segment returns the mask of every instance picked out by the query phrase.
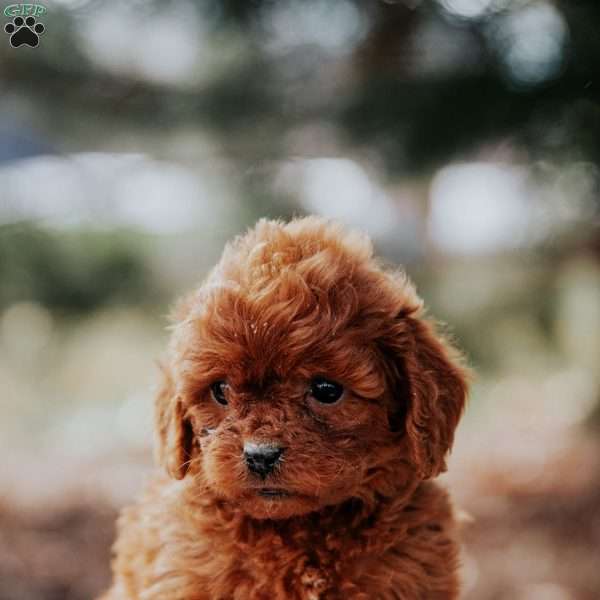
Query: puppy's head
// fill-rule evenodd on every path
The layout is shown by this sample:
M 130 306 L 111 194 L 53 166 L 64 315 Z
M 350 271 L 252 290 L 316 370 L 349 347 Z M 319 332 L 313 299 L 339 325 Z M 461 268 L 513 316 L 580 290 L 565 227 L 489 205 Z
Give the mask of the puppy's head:
M 431 324 L 420 317 L 421 304 L 405 276 L 383 270 L 373 258 L 370 242 L 359 234 L 344 232 L 339 226 L 313 217 L 287 223 L 261 221 L 255 228 L 226 247 L 222 259 L 201 287 L 177 307 L 165 379 L 156 403 L 159 458 L 174 478 L 192 477 L 195 484 L 257 518 L 282 518 L 302 514 L 355 498 L 371 504 L 379 497 L 409 493 L 419 481 L 442 472 L 465 401 L 466 387 L 464 374 L 452 350 L 439 338 Z

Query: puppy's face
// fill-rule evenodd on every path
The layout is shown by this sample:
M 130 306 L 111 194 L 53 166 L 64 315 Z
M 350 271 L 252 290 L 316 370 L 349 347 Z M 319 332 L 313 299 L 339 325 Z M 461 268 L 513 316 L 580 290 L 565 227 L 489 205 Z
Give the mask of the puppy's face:
M 165 384 L 157 400 L 157 422 L 161 457 L 174 477 L 190 476 L 197 485 L 256 518 L 283 518 L 306 513 L 353 498 L 372 504 L 378 497 L 408 493 L 420 479 L 435 475 L 442 469 L 465 398 L 464 376 L 430 326 L 418 318 L 419 303 L 409 283 L 401 276 L 386 273 L 373 261 L 368 241 L 325 222 L 309 217 L 286 225 L 265 222 L 227 248 L 221 261 L 202 287 L 179 306 Z

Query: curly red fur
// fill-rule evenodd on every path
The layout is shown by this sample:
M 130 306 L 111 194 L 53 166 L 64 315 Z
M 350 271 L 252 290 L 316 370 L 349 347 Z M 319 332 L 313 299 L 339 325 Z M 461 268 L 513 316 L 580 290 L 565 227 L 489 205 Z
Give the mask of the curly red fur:
M 458 597 L 457 552 L 454 517 L 446 493 L 429 480 L 442 471 L 466 397 L 466 378 L 458 355 L 422 315 L 421 303 L 405 275 L 385 269 L 373 257 L 369 239 L 322 219 L 310 217 L 283 223 L 264 220 L 226 247 L 223 256 L 203 284 L 177 306 L 162 388 L 156 398 L 157 457 L 172 478 L 158 478 L 138 504 L 122 512 L 115 549 L 114 584 L 103 600 L 356 599 L 452 600 Z M 281 463 L 264 481 L 249 471 L 242 457 L 245 441 L 272 443 L 286 449 Z M 344 385 L 344 397 L 333 405 L 319 403 L 310 393 L 310 381 L 320 376 Z M 211 398 L 210 386 L 217 380 L 227 383 L 227 406 L 220 405 Z M 285 491 L 282 497 L 264 497 L 263 486 Z

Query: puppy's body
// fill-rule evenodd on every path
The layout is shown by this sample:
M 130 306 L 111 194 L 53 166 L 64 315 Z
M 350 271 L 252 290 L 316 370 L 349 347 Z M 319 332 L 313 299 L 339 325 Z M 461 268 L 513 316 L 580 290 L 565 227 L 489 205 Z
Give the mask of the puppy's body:
M 114 565 L 119 576 L 112 591 L 102 600 L 180 600 L 250 599 L 271 600 L 321 600 L 368 599 L 445 600 L 457 597 L 457 546 L 454 537 L 454 523 L 446 494 L 434 483 L 422 483 L 408 502 L 391 500 L 378 506 L 375 514 L 365 514 L 351 503 L 293 519 L 261 521 L 253 520 L 214 501 L 208 501 L 185 482 L 175 483 L 159 480 L 149 489 L 139 505 L 126 509 L 120 519 L 121 536 L 116 546 L 118 557 Z
M 465 401 L 465 377 L 450 348 L 438 337 L 432 325 L 419 316 L 420 302 L 404 276 L 384 271 L 372 257 L 369 241 L 314 217 L 286 224 L 263 222 L 230 246 L 203 286 L 180 305 L 156 409 L 159 458 L 173 479 L 157 479 L 137 506 L 126 509 L 121 517 L 114 564 L 115 584 L 102 600 L 331 600 L 336 599 L 453 600 L 458 597 L 457 553 L 452 512 L 446 494 L 429 480 L 445 468 L 445 457 Z

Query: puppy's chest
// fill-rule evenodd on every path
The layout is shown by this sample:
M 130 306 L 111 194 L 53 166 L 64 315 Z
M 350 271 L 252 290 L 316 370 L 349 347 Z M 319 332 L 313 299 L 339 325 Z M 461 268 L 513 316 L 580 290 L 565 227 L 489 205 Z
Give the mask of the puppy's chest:
M 178 595 L 168 594 L 164 599 L 208 600 L 356 600 L 408 598 L 416 600 L 450 600 L 456 598 L 456 549 L 450 538 L 436 528 L 424 527 L 397 544 L 381 543 L 390 533 L 378 531 L 376 543 L 363 543 L 368 540 L 359 535 L 346 538 L 320 532 L 299 532 L 299 539 L 280 537 L 268 531 L 264 534 L 254 530 L 253 535 L 220 535 L 214 530 L 179 538 L 177 543 L 166 544 L 163 548 L 167 552 L 161 561 L 162 577 L 173 578 L 171 582 L 164 581 L 165 589 L 176 590 Z
M 230 563 L 221 574 L 223 587 L 230 587 L 228 598 L 242 599 L 305 600 L 322 600 L 340 597 L 333 592 L 339 589 L 340 582 L 338 574 L 346 570 L 346 563 L 338 548 L 329 548 L 319 540 L 283 540 L 278 536 L 267 535 L 256 544 L 235 544 L 235 549 L 219 562 Z
M 307 536 L 303 539 L 286 539 L 274 534 L 268 534 L 254 540 L 226 539 L 215 536 L 203 539 L 196 547 L 192 556 L 185 560 L 186 564 L 195 563 L 193 569 L 188 569 L 187 589 L 193 589 L 198 599 L 205 600 L 329 600 L 347 597 L 339 593 L 344 585 L 339 574 L 348 572 L 348 561 L 335 541 L 316 540 Z M 191 546 L 186 549 L 191 552 Z
M 165 585 L 179 594 L 165 596 L 165 600 L 305 600 L 358 600 L 404 598 L 423 600 L 448 600 L 456 598 L 457 547 L 454 538 L 454 531 L 446 497 L 441 495 L 442 508 L 425 511 L 417 498 L 411 510 L 401 511 L 397 514 L 388 511 L 350 530 L 350 518 L 332 523 L 321 519 L 317 523 L 306 518 L 287 525 L 283 522 L 216 519 L 214 512 L 206 515 L 199 511 L 189 511 L 190 519 L 175 519 L 171 528 L 163 530 L 161 549 L 156 571 Z M 429 487 L 423 493 L 435 494 L 437 489 Z

